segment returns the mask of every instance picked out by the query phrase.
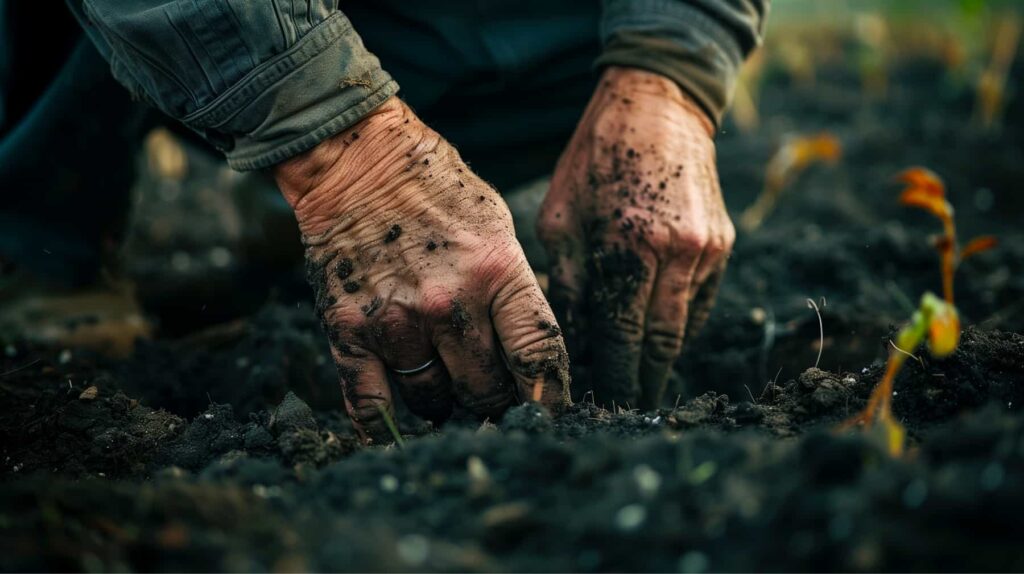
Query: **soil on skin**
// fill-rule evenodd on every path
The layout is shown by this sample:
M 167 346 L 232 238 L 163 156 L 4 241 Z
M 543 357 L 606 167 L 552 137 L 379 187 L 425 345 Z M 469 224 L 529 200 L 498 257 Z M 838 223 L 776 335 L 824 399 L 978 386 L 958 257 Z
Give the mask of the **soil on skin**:
M 1003 131 L 995 135 L 972 128 L 970 96 L 940 83 L 938 65 L 914 64 L 898 69 L 885 106 L 860 97 L 854 76 L 825 70 L 813 90 L 771 81 L 762 88 L 763 128 L 754 134 L 723 133 L 718 148 L 722 185 L 734 217 L 760 190 L 763 166 L 785 132 L 831 130 L 843 140 L 845 160 L 836 168 L 813 168 L 797 182 L 757 234 L 740 235 L 714 314 L 676 367 L 670 404 L 651 412 L 600 410 L 585 398 L 558 418 L 532 406 L 515 407 L 499 421 L 452 420 L 439 431 L 399 410 L 405 446 L 361 447 L 342 411 L 328 342 L 309 303 L 274 302 L 244 319 L 173 340 L 141 341 L 129 360 L 108 360 L 83 350 L 39 348 L 5 337 L 0 362 L 0 570 L 661 570 L 1023 570 L 1020 517 L 1024 512 L 1024 415 L 1024 238 L 1020 233 L 1024 101 L 1011 103 Z M 835 424 L 857 411 L 880 376 L 888 341 L 922 291 L 938 287 L 937 260 L 925 238 L 938 224 L 896 206 L 892 174 L 912 163 L 933 167 L 946 179 L 964 239 L 983 232 L 1000 236 L 1000 247 L 965 264 L 958 277 L 958 302 L 967 328 L 958 351 L 946 360 L 909 360 L 896 385 L 895 414 L 908 427 L 910 452 L 892 460 L 872 433 L 834 434 Z M 825 342 L 817 369 L 819 322 L 807 299 L 821 307 Z

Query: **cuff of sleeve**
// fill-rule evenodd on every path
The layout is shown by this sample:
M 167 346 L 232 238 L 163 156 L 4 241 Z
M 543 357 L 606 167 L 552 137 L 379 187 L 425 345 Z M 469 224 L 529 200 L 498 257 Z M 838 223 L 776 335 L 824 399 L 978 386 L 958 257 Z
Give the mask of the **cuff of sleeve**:
M 266 168 L 315 147 L 319 143 L 351 126 L 398 91 L 398 84 L 380 67 L 379 60 L 368 51 L 346 17 L 340 13 L 334 13 L 284 52 L 261 64 L 209 104 L 181 119 L 184 123 L 201 134 L 225 154 L 230 167 L 242 171 Z
M 640 68 L 664 75 L 677 83 L 699 103 L 717 126 L 730 102 L 743 56 L 741 47 L 731 31 L 700 10 L 677 0 L 606 0 L 601 33 L 606 48 L 594 64 L 599 67 L 614 65 Z

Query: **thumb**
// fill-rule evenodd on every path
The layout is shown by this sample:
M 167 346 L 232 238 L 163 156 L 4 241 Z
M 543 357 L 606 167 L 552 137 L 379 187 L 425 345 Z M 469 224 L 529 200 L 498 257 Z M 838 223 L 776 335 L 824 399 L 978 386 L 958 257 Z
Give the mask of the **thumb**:
M 520 399 L 524 401 L 537 401 L 556 412 L 562 410 L 570 404 L 569 392 L 570 382 L 568 358 L 562 334 L 554 315 L 524 257 L 516 274 L 499 289 L 492 303 L 492 322 L 510 370 L 515 379 Z

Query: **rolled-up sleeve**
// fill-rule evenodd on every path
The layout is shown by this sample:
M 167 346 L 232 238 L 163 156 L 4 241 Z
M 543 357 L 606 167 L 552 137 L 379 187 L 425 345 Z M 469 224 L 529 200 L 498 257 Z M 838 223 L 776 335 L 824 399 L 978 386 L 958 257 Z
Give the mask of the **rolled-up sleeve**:
M 664 75 L 675 81 L 698 102 L 715 122 L 719 123 L 731 99 L 740 65 L 748 54 L 761 43 L 770 0 L 604 0 L 601 33 L 604 49 L 597 61 L 598 66 L 618 65 L 642 68 Z
M 199 133 L 224 153 L 234 169 L 249 170 L 271 166 L 310 148 L 350 126 L 398 91 L 398 85 L 381 67 L 378 59 L 367 50 L 346 16 L 336 8 L 337 1 L 295 0 L 70 0 L 71 5 L 94 42 L 109 61 L 114 76 L 132 92 Z

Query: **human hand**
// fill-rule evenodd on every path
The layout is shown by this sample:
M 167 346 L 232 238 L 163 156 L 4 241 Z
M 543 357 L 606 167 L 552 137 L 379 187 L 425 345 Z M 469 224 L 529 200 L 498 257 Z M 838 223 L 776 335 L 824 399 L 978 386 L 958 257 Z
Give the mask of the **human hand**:
M 412 412 L 434 421 L 446 418 L 456 403 L 482 417 L 497 417 L 518 399 L 535 399 L 556 410 L 568 403 L 568 361 L 559 326 L 515 237 L 510 211 L 496 191 L 469 170 L 453 147 L 421 122 L 406 105 L 393 97 L 352 128 L 275 167 L 275 179 L 296 214 L 306 249 L 308 279 L 316 294 L 316 306 L 329 337 L 348 412 L 366 442 L 385 442 L 389 436 L 384 413 L 393 416 L 389 377 Z
M 696 332 L 707 318 L 736 235 L 724 205 L 717 176 L 712 123 L 698 105 L 671 80 L 643 70 L 613 67 L 607 69 L 554 173 L 551 186 L 539 213 L 538 232 L 551 257 L 550 298 L 569 340 L 574 361 L 580 349 L 589 357 L 595 399 L 601 403 L 656 408 L 660 403 L 672 365 L 681 352 L 684 339 Z

